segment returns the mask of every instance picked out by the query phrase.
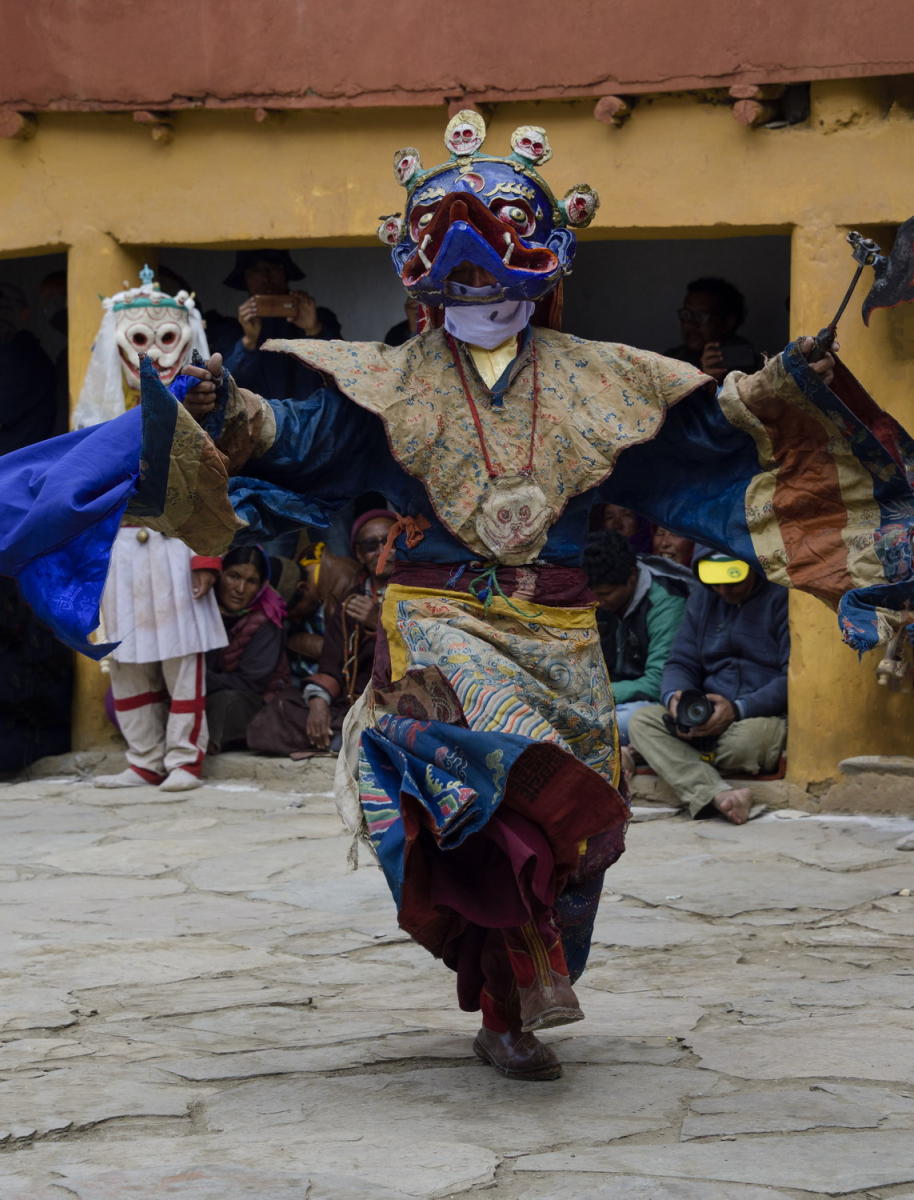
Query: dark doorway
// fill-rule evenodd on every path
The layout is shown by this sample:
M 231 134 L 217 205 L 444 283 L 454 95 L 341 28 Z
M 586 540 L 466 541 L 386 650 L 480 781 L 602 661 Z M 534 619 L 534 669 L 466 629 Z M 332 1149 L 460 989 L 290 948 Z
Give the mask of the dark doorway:
M 739 332 L 761 352 L 776 353 L 787 343 L 789 318 L 790 240 L 785 235 L 712 239 L 675 239 L 624 241 L 586 241 L 579 243 L 574 271 L 565 284 L 565 330 L 581 337 L 618 342 L 662 352 L 681 341 L 677 318 L 687 284 L 694 279 L 709 276 L 721 277 L 737 287 L 746 298 L 747 318 Z
M 0 389 L 0 454 L 67 429 L 69 401 L 67 354 L 66 258 L 63 253 L 0 259 L 0 359 L 4 359 Z
M 13 452 L 66 429 L 68 410 L 67 353 L 66 258 L 61 254 L 0 259 L 0 453 Z M 17 772 L 41 756 L 62 753 L 69 749 L 72 682 L 72 656 L 34 616 L 21 599 L 15 581 L 0 577 L 0 773 Z

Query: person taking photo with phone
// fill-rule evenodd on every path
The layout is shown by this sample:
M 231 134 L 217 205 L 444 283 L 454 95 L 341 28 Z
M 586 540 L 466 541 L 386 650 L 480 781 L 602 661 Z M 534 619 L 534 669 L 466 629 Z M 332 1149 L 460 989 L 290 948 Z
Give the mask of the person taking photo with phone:
M 322 384 L 320 375 L 290 356 L 261 352 L 262 343 L 272 338 L 308 338 L 337 339 L 341 337 L 340 323 L 334 312 L 318 304 L 307 291 L 290 289 L 290 284 L 306 277 L 287 251 L 272 249 L 237 251 L 234 268 L 224 281 L 224 285 L 249 293 L 237 311 L 240 335 L 227 355 L 225 365 L 240 385 L 263 395 L 279 395 L 304 399 Z
M 733 285 L 721 278 L 703 277 L 688 284 L 682 306 L 678 311 L 682 340 L 681 344 L 665 351 L 666 355 L 697 366 L 719 384 L 732 370 L 751 374 L 762 365 L 761 357 L 748 340 L 738 335 L 737 331 L 746 319 L 746 304 L 742 293 Z

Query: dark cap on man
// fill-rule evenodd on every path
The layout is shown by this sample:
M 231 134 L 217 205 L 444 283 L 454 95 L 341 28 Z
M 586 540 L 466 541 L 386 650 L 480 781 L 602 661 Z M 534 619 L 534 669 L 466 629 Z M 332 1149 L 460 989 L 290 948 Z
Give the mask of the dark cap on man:
M 223 282 L 224 286 L 239 290 L 246 291 L 245 272 L 260 262 L 272 263 L 283 267 L 288 281 L 295 281 L 305 278 L 305 274 L 292 259 L 290 253 L 285 250 L 266 248 L 267 249 L 244 250 L 236 252 L 235 265 Z

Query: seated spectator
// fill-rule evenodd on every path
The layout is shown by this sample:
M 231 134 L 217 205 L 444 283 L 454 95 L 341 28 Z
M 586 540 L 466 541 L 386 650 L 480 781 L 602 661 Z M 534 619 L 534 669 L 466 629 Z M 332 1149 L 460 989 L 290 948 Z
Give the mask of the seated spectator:
M 381 603 L 387 578 L 394 567 L 391 560 L 379 571 L 379 561 L 391 528 L 397 520 L 396 514 L 386 510 L 368 510 L 357 519 L 351 530 L 351 548 L 362 569 L 361 576 L 340 605 L 335 617 L 327 622 L 323 649 L 317 672 L 306 685 L 304 693 L 309 709 L 307 728 L 311 748 L 322 750 L 339 748 L 343 719 L 350 706 L 366 687 L 371 675 Z
M 720 384 L 729 372 L 735 370 L 751 373 L 761 365 L 761 357 L 748 341 L 736 332 L 745 320 L 746 308 L 744 296 L 735 286 L 720 278 L 703 277 L 688 284 L 682 308 L 678 312 L 683 343 L 665 351 L 668 356 L 691 363 Z
M 608 530 L 620 533 L 627 539 L 636 554 L 646 554 L 651 552 L 652 536 L 652 527 L 649 521 L 627 508 L 611 503 L 598 505 L 591 511 L 590 528 L 591 532 L 598 532 L 602 530 Z
M 747 563 L 713 552 L 697 563 L 698 577 L 704 586 L 696 589 L 687 602 L 684 617 L 663 674 L 661 705 L 642 708 L 632 716 L 629 729 L 631 745 L 674 790 L 695 818 L 719 814 L 736 825 L 747 821 L 753 799 L 749 788 L 731 788 L 719 771 L 753 774 L 775 770 L 785 744 L 789 642 L 786 591 L 753 572 Z M 700 707 L 705 696 L 711 713 L 703 720 L 691 724 Z
M 418 303 L 414 297 L 408 296 L 404 303 L 405 319 L 391 327 L 385 336 L 385 344 L 392 346 L 399 346 L 417 334 L 418 318 Z
M 310 555 L 314 558 L 313 566 L 308 558 L 304 558 L 304 564 L 313 572 L 312 579 L 317 590 L 325 622 L 333 617 L 342 602 L 351 592 L 363 575 L 363 568 L 361 563 L 353 557 L 332 553 L 328 547 L 319 543 L 311 548 Z M 378 508 L 383 505 L 369 505 L 364 511 L 371 507 Z
M 17 450 L 49 437 L 54 429 L 56 414 L 56 379 L 54 366 L 34 335 L 25 328 L 31 314 L 24 293 L 14 284 L 0 281 L 0 455 Z
M 301 578 L 288 603 L 286 631 L 286 648 L 293 680 L 303 683 L 316 671 L 323 649 L 325 628 L 320 597 L 314 578 L 316 563 L 300 567 Z
M 353 559 L 337 556 L 328 551 L 322 542 L 308 547 L 297 565 L 300 573 L 299 581 L 288 603 L 287 648 L 292 673 L 296 678 L 304 680 L 316 671 L 323 649 L 325 628 L 328 621 L 332 620 L 341 602 L 351 591 L 362 574 L 360 564 Z
M 681 536 L 670 530 L 657 526 L 654 531 L 652 542 L 652 553 L 657 556 L 668 559 L 687 567 L 691 566 L 694 549 L 694 543 L 691 539 Z
M 621 742 L 627 743 L 629 720 L 636 709 L 660 700 L 662 674 L 685 607 L 685 597 L 676 581 L 653 576 L 646 565 L 638 562 L 626 538 L 611 531 L 592 535 L 585 549 L 583 561 L 589 584 L 598 601 L 597 620 L 601 643 L 615 698 L 617 723 Z
M 305 337 L 332 339 L 341 337 L 340 323 L 332 311 L 318 305 L 306 291 L 290 292 L 289 283 L 305 277 L 287 251 L 265 249 L 237 252 L 234 269 L 224 281 L 226 286 L 248 292 L 248 298 L 238 308 L 239 337 L 225 361 L 225 366 L 239 385 L 265 396 L 306 397 L 323 384 L 321 376 L 290 355 L 261 351 L 262 343 L 271 338 L 299 339 Z M 278 308 L 285 300 L 290 306 L 288 315 L 266 315 L 260 311 L 266 303 Z M 257 297 L 264 298 L 259 305 Z
M 300 563 L 294 559 L 279 555 L 269 554 L 268 558 L 270 573 L 269 581 L 270 585 L 279 596 L 288 609 L 300 587 L 302 576 L 302 569 Z
M 245 547 L 231 550 L 222 561 L 222 570 L 216 586 L 216 596 L 228 639 L 228 645 L 207 655 L 206 684 L 207 693 L 206 714 L 209 727 L 210 753 L 217 753 L 232 746 L 245 746 L 247 726 L 263 706 L 268 696 L 289 682 L 289 671 L 285 650 L 283 624 L 285 608 L 279 596 L 269 584 L 269 562 L 260 547 Z

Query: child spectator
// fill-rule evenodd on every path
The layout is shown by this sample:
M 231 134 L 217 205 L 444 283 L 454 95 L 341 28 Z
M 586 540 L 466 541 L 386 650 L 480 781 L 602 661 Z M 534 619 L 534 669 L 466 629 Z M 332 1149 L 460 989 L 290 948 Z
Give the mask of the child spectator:
M 327 623 L 323 650 L 317 672 L 306 685 L 304 693 L 309 709 L 307 728 L 311 746 L 318 750 L 338 749 L 342 725 L 346 712 L 368 683 L 371 674 L 381 602 L 387 577 L 394 567 L 391 559 L 380 572 L 378 565 L 391 528 L 397 520 L 396 514 L 387 510 L 374 509 L 362 514 L 353 525 L 351 533 L 351 548 L 362 569 L 361 576 L 340 605 L 335 617 Z

